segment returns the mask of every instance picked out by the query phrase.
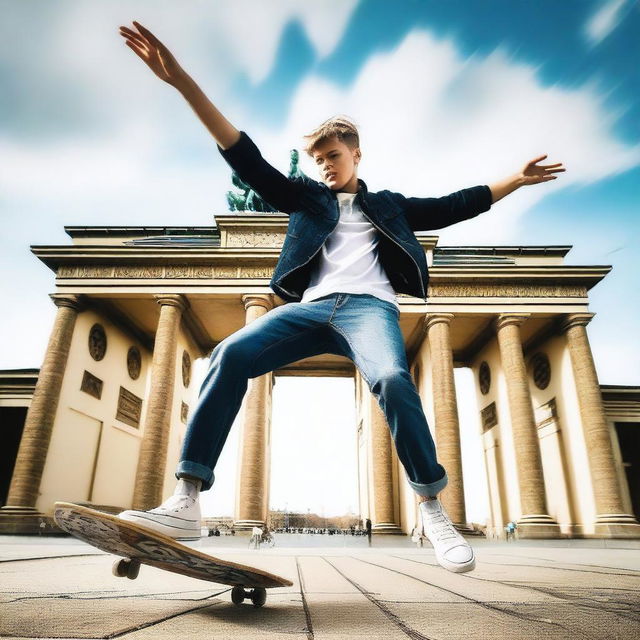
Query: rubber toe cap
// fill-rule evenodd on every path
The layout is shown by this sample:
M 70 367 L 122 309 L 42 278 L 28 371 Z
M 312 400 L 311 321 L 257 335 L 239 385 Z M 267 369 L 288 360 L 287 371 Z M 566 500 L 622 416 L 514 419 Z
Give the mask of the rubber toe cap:
M 446 559 L 450 562 L 458 564 L 462 564 L 467 563 L 473 560 L 474 555 L 472 550 L 469 545 L 461 545 L 453 547 L 444 554 Z

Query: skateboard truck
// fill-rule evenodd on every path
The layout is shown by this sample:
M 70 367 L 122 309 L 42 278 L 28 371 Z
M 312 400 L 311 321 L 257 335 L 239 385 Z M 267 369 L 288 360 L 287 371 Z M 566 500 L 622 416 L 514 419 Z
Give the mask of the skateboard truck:
M 252 601 L 255 607 L 262 607 L 266 601 L 266 589 L 262 587 L 255 587 L 250 591 L 245 590 L 244 586 L 236 585 L 232 588 L 231 595 L 232 602 L 237 605 L 241 605 L 245 598 L 250 598 Z
M 252 600 L 254 607 L 260 607 L 265 604 L 267 595 L 265 587 L 255 587 L 251 590 L 247 590 L 241 585 L 236 585 L 232 587 L 231 596 L 232 602 L 237 605 L 241 605 L 246 597 Z M 115 577 L 124 577 L 133 580 L 138 577 L 141 565 L 141 562 L 130 558 L 120 558 L 115 561 L 112 566 L 112 572 Z

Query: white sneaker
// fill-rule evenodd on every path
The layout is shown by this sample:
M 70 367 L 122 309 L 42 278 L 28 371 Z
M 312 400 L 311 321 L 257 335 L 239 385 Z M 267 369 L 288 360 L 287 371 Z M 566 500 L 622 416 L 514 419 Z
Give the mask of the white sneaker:
M 421 525 L 421 534 L 429 539 L 434 549 L 437 561 L 443 567 L 453 572 L 466 572 L 475 569 L 475 558 L 473 550 L 464 538 L 455 528 L 439 499 L 422 501 L 419 506 Z
M 133 510 L 127 510 L 120 513 L 118 517 L 124 520 L 132 522 L 173 538 L 189 540 L 200 539 L 201 535 L 201 514 L 199 501 L 187 495 L 171 495 L 161 506 L 147 511 Z

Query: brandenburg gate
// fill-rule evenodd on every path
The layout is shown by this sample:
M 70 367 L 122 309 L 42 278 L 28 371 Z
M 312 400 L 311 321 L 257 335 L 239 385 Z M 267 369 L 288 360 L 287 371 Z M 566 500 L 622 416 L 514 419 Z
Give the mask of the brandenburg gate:
M 226 336 L 284 302 L 268 286 L 286 233 L 288 216 L 277 212 L 234 212 L 215 216 L 215 227 L 65 227 L 72 243 L 65 246 L 34 246 L 31 251 L 56 274 L 51 300 L 58 310 L 24 423 L 5 506 L 0 511 L 0 532 L 20 532 L 48 524 L 54 500 L 83 501 L 115 508 L 153 508 L 173 490 L 175 469 L 188 415 L 200 391 L 191 376 L 193 360 L 205 357 Z M 613 427 L 606 414 L 587 331 L 594 313 L 589 310 L 588 291 L 607 275 L 610 266 L 574 266 L 563 263 L 569 246 L 437 247 L 437 236 L 416 234 L 425 251 L 431 275 L 427 302 L 405 295 L 398 296 L 408 361 L 450 483 L 440 496 L 452 519 L 463 530 L 467 527 L 459 420 L 453 368 L 468 367 L 473 373 L 478 418 L 490 508 L 487 533 L 500 533 L 507 522 L 516 521 L 520 537 L 640 537 Z M 357 420 L 353 427 L 357 449 L 360 517 L 372 519 L 374 532 L 410 533 L 417 521 L 417 504 L 396 454 L 384 415 L 351 360 L 331 354 L 312 357 L 251 380 L 241 410 L 242 427 L 234 524 L 239 529 L 267 520 L 269 507 L 271 399 L 276 376 L 342 376 L 355 378 Z

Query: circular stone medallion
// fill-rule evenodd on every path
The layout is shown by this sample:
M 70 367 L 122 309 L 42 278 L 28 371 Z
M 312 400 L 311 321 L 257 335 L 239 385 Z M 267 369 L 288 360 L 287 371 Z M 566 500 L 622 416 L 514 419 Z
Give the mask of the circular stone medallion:
M 103 359 L 105 355 L 107 346 L 107 340 L 105 331 L 102 325 L 97 323 L 92 326 L 89 335 L 89 351 L 91 356 L 94 360 L 99 361 Z

